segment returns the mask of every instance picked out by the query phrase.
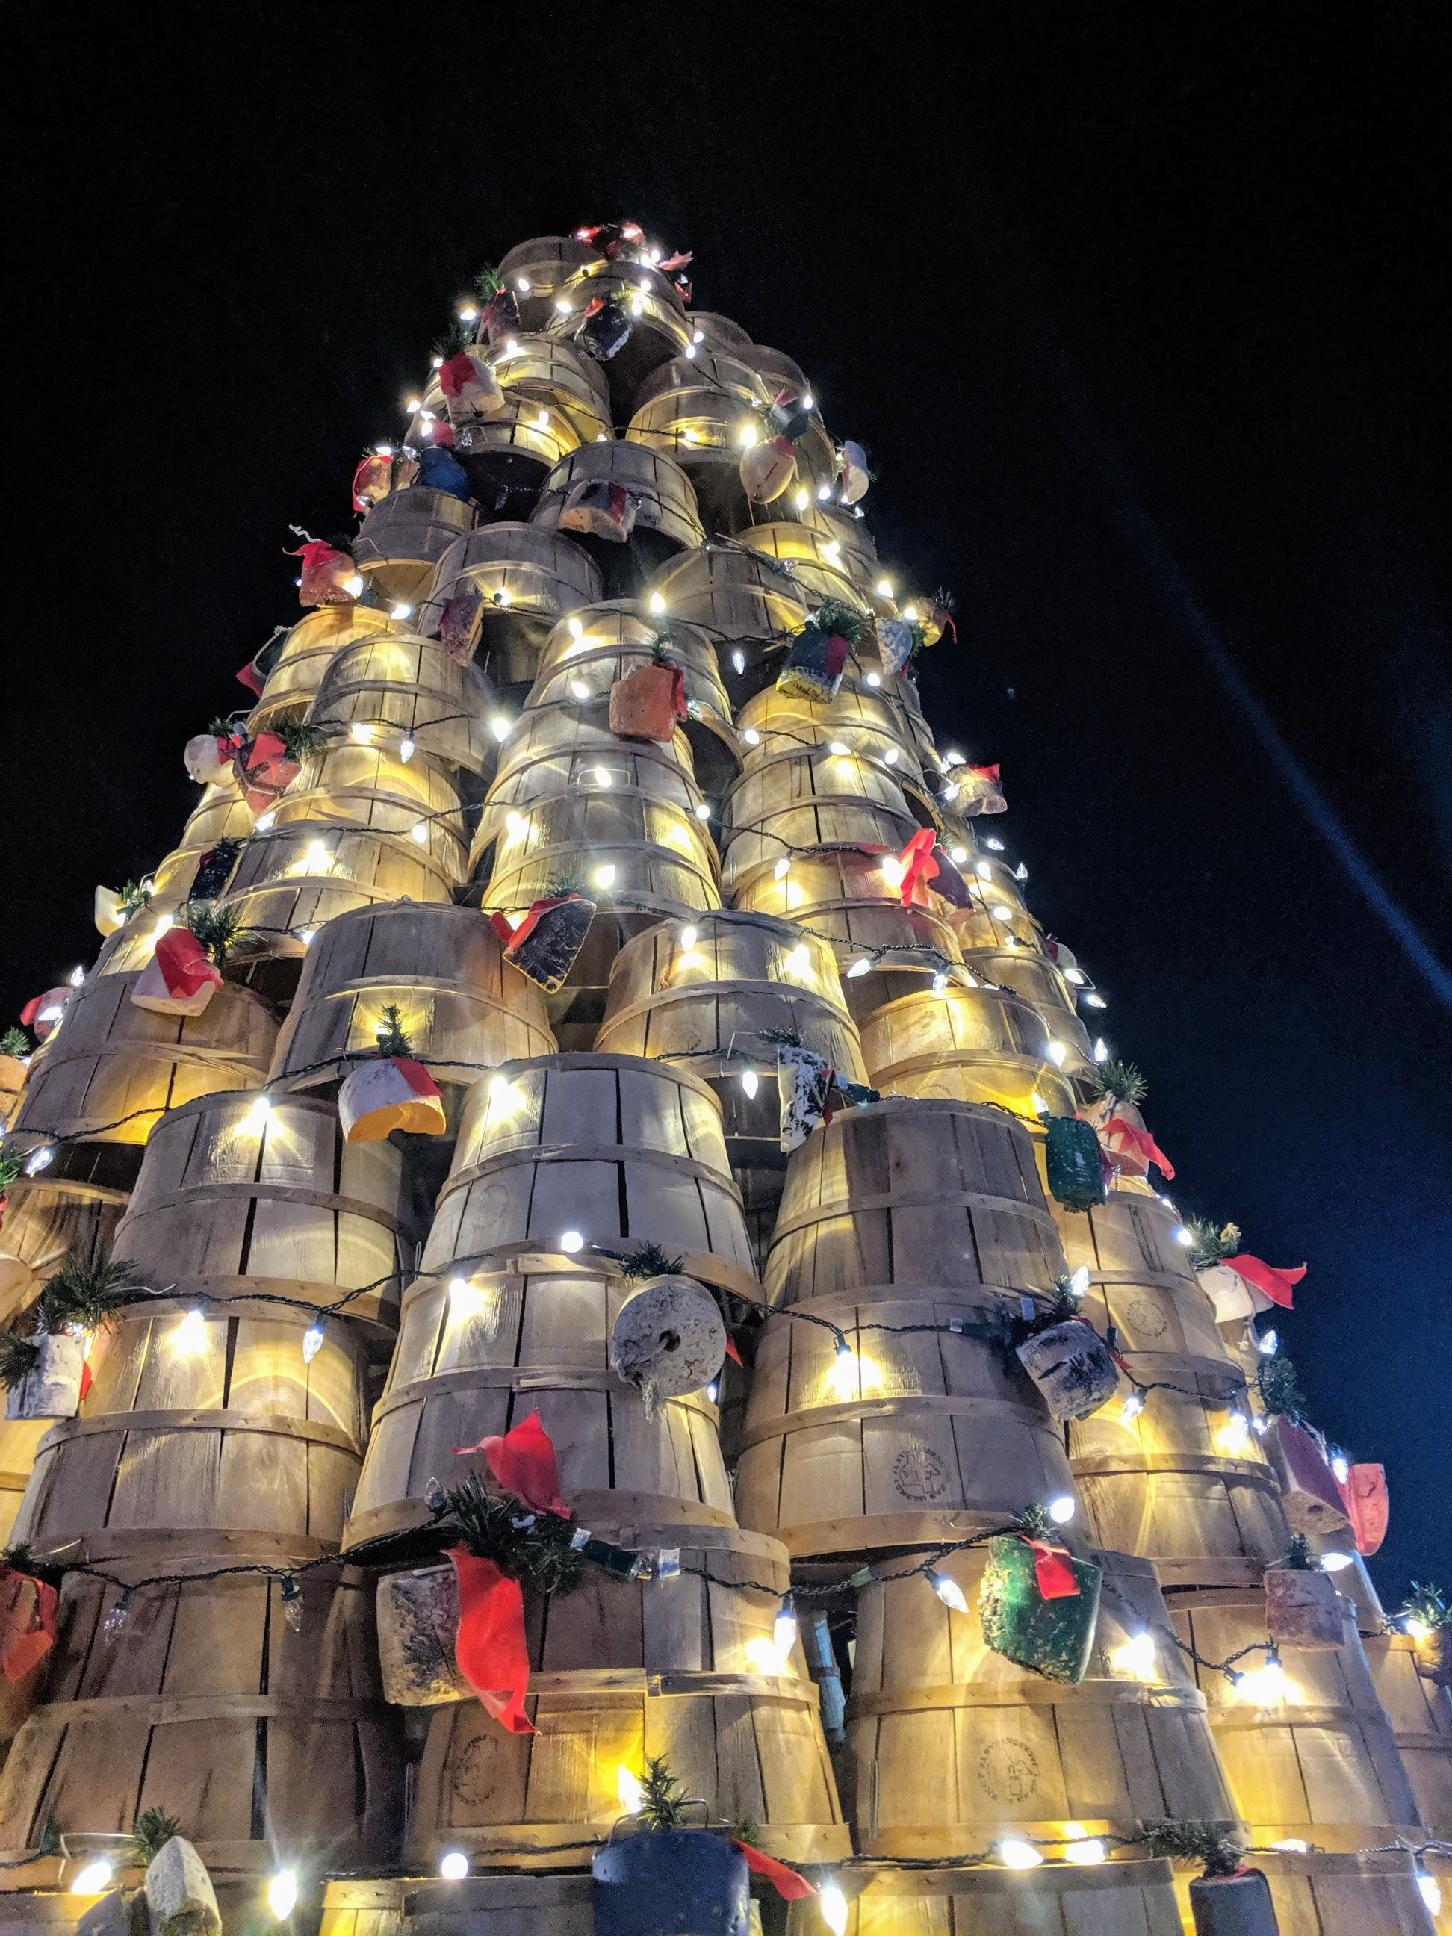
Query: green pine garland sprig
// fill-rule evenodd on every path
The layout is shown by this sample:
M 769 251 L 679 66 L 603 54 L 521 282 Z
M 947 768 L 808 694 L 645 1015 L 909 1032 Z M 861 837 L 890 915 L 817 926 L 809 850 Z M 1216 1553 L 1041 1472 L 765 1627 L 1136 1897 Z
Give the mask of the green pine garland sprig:
M 500 291 L 504 285 L 496 267 L 491 264 L 484 264 L 475 276 L 473 283 L 474 292 L 481 305 L 487 305 Z
M 434 344 L 432 350 L 433 357 L 448 361 L 472 345 L 473 337 L 469 328 L 461 322 L 455 322 Z
M 1412 1591 L 1400 1610 L 1401 1618 L 1415 1620 L 1434 1630 L 1452 1630 L 1452 1596 L 1439 1586 L 1412 1581 Z
M 799 1030 L 790 1026 L 773 1026 L 760 1029 L 756 1032 L 759 1040 L 772 1046 L 799 1048 L 803 1046 Z
M 681 1254 L 670 1258 L 661 1246 L 653 1242 L 642 1242 L 632 1254 L 621 1260 L 622 1275 L 632 1279 L 652 1279 L 677 1273 L 683 1268 L 684 1258 Z
M 1055 1530 L 1045 1508 L 1039 1505 L 1031 1505 L 1018 1514 L 1014 1522 L 1015 1530 L 1029 1538 L 1038 1539 L 1052 1538 Z
M 1192 1239 L 1189 1255 L 1192 1266 L 1197 1270 L 1206 1269 L 1239 1252 L 1242 1245 L 1242 1233 L 1239 1226 L 1231 1221 L 1217 1227 L 1212 1219 L 1191 1217 L 1186 1226 Z
M 23 1166 L 21 1159 L 5 1150 L 0 1149 L 0 1193 L 4 1192 L 21 1174 Z
M 26 1032 L 18 1027 L 10 1027 L 0 1037 L 0 1054 L 20 1058 L 30 1055 L 32 1051 L 32 1044 Z
M 19 1386 L 30 1372 L 34 1370 L 39 1358 L 39 1344 L 33 1339 L 11 1330 L 0 1332 L 0 1384 L 9 1390 Z
M 141 1813 L 135 1819 L 131 1836 L 133 1861 L 138 1868 L 147 1868 L 164 1845 L 182 1832 L 179 1819 L 154 1806 Z M 168 1924 L 169 1930 L 176 1925 Z
M 564 899 L 581 896 L 583 876 L 577 870 L 570 870 L 549 876 L 541 898 L 554 899 Z
M 1319 1570 L 1319 1561 L 1312 1551 L 1309 1540 L 1302 1532 L 1292 1532 L 1287 1549 L 1277 1564 L 1282 1570 L 1309 1571 Z
M 128 879 L 118 894 L 119 907 L 122 914 L 128 919 L 148 906 L 153 897 L 154 886 L 146 880 L 139 881 Z
M 220 967 L 225 961 L 230 950 L 247 931 L 242 925 L 240 912 L 237 908 L 220 906 L 208 901 L 193 901 L 188 903 L 183 918 L 183 925 L 193 933 L 213 963 Z
M 644 1776 L 641 1781 L 642 1799 L 636 1814 L 643 1827 L 651 1831 L 679 1829 L 693 1826 L 686 1817 L 689 1810 L 709 1808 L 704 1800 L 687 1794 L 663 1757 L 647 1756 Z
M 1263 1361 L 1257 1370 L 1256 1385 L 1265 1413 L 1270 1417 L 1283 1416 L 1296 1423 L 1304 1419 L 1307 1401 L 1292 1361 L 1279 1354 Z
M 548 1513 L 534 1514 L 516 1498 L 489 1493 L 476 1475 L 470 1474 L 460 1484 L 442 1491 L 433 1504 L 437 1527 L 460 1540 L 475 1556 L 489 1560 L 524 1587 L 545 1596 L 569 1592 L 578 1585 L 586 1565 L 582 1554 L 570 1547 L 576 1521 Z
M 1166 1821 L 1142 1825 L 1136 1840 L 1153 1855 L 1200 1863 L 1205 1878 L 1231 1876 L 1240 1868 L 1246 1850 L 1217 1823 L 1206 1821 Z
M 300 720 L 284 719 L 269 727 L 282 739 L 289 759 L 299 763 L 325 749 L 328 737 L 325 727 Z
M 388 1057 L 407 1057 L 412 1055 L 413 1047 L 410 1038 L 402 1026 L 398 1005 L 389 1003 L 382 1010 L 382 1019 L 376 1029 L 377 1048 L 380 1055 Z
M 1084 1081 L 1096 1098 L 1116 1103 L 1136 1106 L 1144 1101 L 1148 1090 L 1147 1080 L 1136 1065 L 1112 1058 L 1085 1072 Z
M 841 636 L 851 646 L 855 646 L 873 623 L 869 615 L 839 600 L 827 599 L 817 606 L 796 636 L 813 629 L 829 636 Z
M 94 1330 L 105 1324 L 117 1308 L 134 1299 L 134 1265 L 124 1258 L 94 1263 L 71 1253 L 59 1272 L 47 1281 L 34 1308 L 37 1328 L 52 1335 L 69 1329 Z

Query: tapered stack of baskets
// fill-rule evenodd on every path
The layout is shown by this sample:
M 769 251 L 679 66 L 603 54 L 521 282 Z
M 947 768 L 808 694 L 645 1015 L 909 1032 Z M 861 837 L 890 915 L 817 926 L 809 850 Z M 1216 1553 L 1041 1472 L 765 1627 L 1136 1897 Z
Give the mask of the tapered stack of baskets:
M 926 722 L 902 647 L 918 616 L 887 580 L 801 370 L 723 316 L 692 312 L 659 260 L 588 233 L 511 250 L 470 355 L 486 411 L 454 422 L 446 367 L 431 377 L 356 537 L 349 590 L 305 615 L 267 657 L 244 736 L 302 727 L 294 776 L 269 803 L 223 772 L 27 1068 L 14 1062 L 8 1148 L 26 1163 L 0 1230 L 0 1299 L 22 1315 L 63 1262 L 126 1264 L 74 1415 L 0 1427 L 0 1488 L 29 1562 L 62 1582 L 50 1661 L 0 1719 L 12 1742 L 0 1782 L 0 1932 L 75 1922 L 87 1900 L 58 1893 L 151 1806 L 178 1817 L 245 1928 L 272 1873 L 296 1874 L 295 1926 L 342 1936 L 588 1936 L 590 1857 L 657 1756 L 710 1816 L 843 1893 L 792 1905 L 794 1936 L 886 1936 L 1175 1935 L 1187 1884 L 1137 1838 L 1164 1820 L 1253 1835 L 1284 1936 L 1430 1931 L 1405 1844 L 1452 1824 L 1452 1718 L 1413 1641 L 1388 1633 L 1363 1568 L 1347 1571 L 1329 1639 L 1280 1645 L 1278 1676 L 1223 1667 L 1266 1656 L 1265 1572 L 1291 1548 L 1280 1480 L 1255 1431 L 1254 1339 L 1217 1322 L 1170 1207 L 1131 1166 L 1086 1210 L 1050 1199 L 1046 1126 L 1090 1109 L 1096 1060 L 1070 955 L 1046 937 Z M 425 1660 L 402 1624 L 463 1591 L 429 1539 L 443 1496 L 495 1474 L 489 1448 L 521 1428 L 549 1436 L 565 1508 L 615 1564 L 524 1605 L 528 1730 L 502 1726 L 445 1647 Z M 993 1569 L 1050 1504 L 1058 1525 L 1032 1549 L 1099 1581 L 1099 1617 L 1075 1673 L 1044 1675 L 987 1638 Z M 741 1350 L 663 1393 L 624 1374 L 611 1342 L 647 1277 L 716 1303 Z M 1012 1348 L 1070 1295 L 1115 1353 L 1121 1384 L 1104 1401 L 1052 1410 Z M 157 1015 L 130 1000 L 162 936 L 196 910 L 198 879 L 230 939 L 223 986 L 196 1017 Z M 439 1135 L 346 1141 L 339 1088 L 394 1035 L 440 1098 Z M 521 943 L 542 908 L 593 903 L 588 933 L 559 972 L 539 973 Z M 798 634 L 828 608 L 852 638 L 836 682 L 781 677 Z M 619 695 L 669 667 L 676 716 L 641 731 Z M 741 452 L 774 435 L 791 459 L 767 498 Z M 793 1119 L 800 1069 L 823 1076 L 817 1103 Z M 421 480 L 419 455 L 442 442 L 454 461 Z

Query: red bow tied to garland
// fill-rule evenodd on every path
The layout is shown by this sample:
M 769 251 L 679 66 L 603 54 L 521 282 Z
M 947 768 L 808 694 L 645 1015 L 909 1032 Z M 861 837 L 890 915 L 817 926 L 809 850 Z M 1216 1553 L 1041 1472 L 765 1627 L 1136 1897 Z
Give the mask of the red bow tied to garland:
M 283 554 L 288 556 L 302 559 L 305 572 L 311 571 L 332 560 L 346 556 L 338 548 L 322 540 L 308 540 L 297 549 Z
M 805 1899 L 817 1895 L 816 1887 L 801 1873 L 750 1844 L 735 1838 L 731 1838 L 744 1857 L 749 1871 L 769 1881 L 783 1900 L 789 1901 Z
M 438 373 L 442 392 L 447 397 L 457 398 L 467 385 L 478 381 L 478 372 L 466 351 L 459 351 L 441 365 Z
M 534 1511 L 569 1518 L 570 1510 L 561 1497 L 557 1460 L 554 1446 L 537 1413 L 533 1412 L 504 1435 L 487 1435 L 472 1445 L 454 1448 L 457 1456 L 481 1453 L 492 1477 L 503 1488 Z
M 990 765 L 969 766 L 968 771 L 981 779 L 991 783 L 995 786 L 999 785 L 1001 772 L 1001 763 L 995 763 Z
M 934 855 L 937 836 L 935 828 L 927 827 L 919 830 L 908 842 L 897 858 L 904 871 L 901 885 L 901 904 L 905 907 L 910 906 L 920 879 L 925 886 L 939 876 L 940 866 Z
M 1125 1118 L 1115 1115 L 1105 1126 L 1104 1135 L 1117 1134 L 1144 1160 L 1157 1166 L 1167 1180 L 1173 1180 L 1176 1173 L 1175 1168 L 1165 1156 L 1148 1130 L 1129 1123 Z
M 932 609 L 932 619 L 938 626 L 940 631 L 947 634 L 956 645 L 958 641 L 956 623 L 949 608 L 935 605 Z M 998 770 L 995 766 L 991 771 L 996 781 Z
M 522 1589 L 518 1581 L 502 1573 L 495 1564 L 459 1544 L 447 1552 L 455 1572 L 461 1613 L 455 1640 L 455 1664 L 490 1716 L 512 1733 L 525 1734 L 536 1732 L 523 1709 L 529 1678 L 529 1661 L 524 1632 Z
M 1244 1278 L 1274 1303 L 1288 1310 L 1293 1308 L 1293 1292 L 1307 1274 L 1308 1265 L 1304 1265 L 1293 1269 L 1276 1269 L 1251 1253 L 1238 1253 L 1223 1259 L 1225 1264 Z M 1173 1176 L 1173 1171 L 1165 1170 L 1166 1176 Z
M 1067 1548 L 1027 1536 L 1022 1536 L 1034 1555 L 1036 1585 L 1041 1596 L 1045 1601 L 1078 1596 L 1081 1589 L 1073 1568 Z

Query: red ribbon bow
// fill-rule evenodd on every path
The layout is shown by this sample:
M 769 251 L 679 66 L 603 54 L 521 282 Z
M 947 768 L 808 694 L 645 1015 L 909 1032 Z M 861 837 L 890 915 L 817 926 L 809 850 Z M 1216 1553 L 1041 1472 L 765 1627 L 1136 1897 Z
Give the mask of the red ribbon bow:
M 901 903 L 904 908 L 910 906 L 920 879 L 925 887 L 940 874 L 940 866 L 934 854 L 937 838 L 936 829 L 921 828 L 908 842 L 897 857 L 904 870 L 901 886 Z
M 749 1871 L 769 1881 L 783 1900 L 789 1901 L 805 1899 L 817 1895 L 816 1887 L 801 1873 L 750 1844 L 735 1838 L 731 1838 L 744 1857 Z
M 967 770 L 976 776 L 995 785 L 1000 783 L 1001 763 L 995 763 L 990 765 L 970 765 Z
M 1142 1129 L 1117 1115 L 1109 1120 L 1104 1129 L 1105 1137 L 1116 1132 L 1145 1161 L 1156 1165 L 1167 1180 L 1173 1180 L 1176 1173 L 1175 1168 L 1165 1156 L 1147 1129 Z
M 305 572 L 311 571 L 332 560 L 346 555 L 324 540 L 309 540 L 295 550 L 286 552 L 285 555 L 302 559 Z
M 442 364 L 438 372 L 442 391 L 446 397 L 457 398 L 467 386 L 478 380 L 477 370 L 467 352 L 460 351 Z
M 1042 1599 L 1051 1600 L 1078 1596 L 1081 1588 L 1072 1566 L 1068 1549 L 1045 1541 L 1024 1536 L 1025 1542 L 1033 1552 L 1037 1587 Z
M 579 898 L 573 895 L 546 897 L 534 902 L 517 925 L 512 926 L 507 915 L 501 912 L 492 913 L 489 917 L 491 925 L 507 952 L 513 952 L 526 940 L 544 913 L 570 899 Z
M 1288 1310 L 1293 1308 L 1293 1292 L 1307 1274 L 1307 1264 L 1293 1269 L 1276 1269 L 1251 1253 L 1238 1253 L 1222 1260 L 1228 1267 L 1237 1272 L 1274 1303 Z M 1173 1170 L 1164 1170 L 1167 1177 L 1173 1177 Z
M 473 1445 L 456 1447 L 456 1455 L 482 1454 L 488 1470 L 500 1486 L 534 1510 L 568 1518 L 571 1512 L 561 1497 L 555 1447 L 535 1411 L 504 1435 L 487 1435 Z
M 489 1714 L 511 1733 L 528 1734 L 536 1732 L 524 1711 L 529 1679 L 529 1661 L 524 1632 L 522 1589 L 518 1581 L 502 1573 L 496 1565 L 459 1545 L 447 1550 L 455 1571 L 461 1613 L 455 1640 L 455 1659 L 459 1670 Z

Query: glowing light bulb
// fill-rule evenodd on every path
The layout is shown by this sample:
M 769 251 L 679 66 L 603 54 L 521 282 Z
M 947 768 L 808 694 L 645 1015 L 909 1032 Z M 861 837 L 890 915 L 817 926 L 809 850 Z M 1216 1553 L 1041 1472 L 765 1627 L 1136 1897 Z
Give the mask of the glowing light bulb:
M 925 1576 L 937 1596 L 946 1605 L 954 1611 L 965 1614 L 969 1611 L 969 1604 L 959 1584 L 949 1576 L 934 1568 L 929 1568 Z
M 748 1068 L 741 1071 L 739 1079 L 742 1090 L 748 1099 L 752 1099 L 757 1095 L 759 1088 L 759 1075 L 754 1069 Z
M 308 844 L 303 857 L 305 869 L 324 873 L 330 869 L 332 862 L 331 852 L 326 843 L 318 838 Z
M 1133 1423 L 1145 1410 L 1145 1399 L 1142 1393 L 1133 1390 L 1124 1400 L 1121 1409 L 1121 1423 L 1127 1426 Z
M 817 1900 L 822 1919 L 834 1936 L 845 1936 L 848 1924 L 848 1904 L 840 1887 L 834 1883 L 827 1883 L 819 1890 Z
M 753 727 L 749 727 L 744 730 L 743 735 L 744 742 L 749 746 L 755 747 L 761 744 L 762 736 L 759 730 Z
M 360 597 L 365 588 L 365 581 L 361 574 L 354 573 L 344 581 L 343 588 L 353 598 Z
M 949 849 L 949 858 L 956 865 L 963 865 L 968 860 L 968 849 L 961 845 L 956 845 Z
M 52 1144 L 42 1144 L 33 1151 L 27 1159 L 24 1166 L 24 1174 L 29 1177 L 37 1175 L 50 1166 L 54 1158 L 56 1147 Z
M 816 408 L 815 397 L 809 392 L 801 398 L 801 408 L 806 411 L 811 412 Z
M 104 1891 L 113 1878 L 114 1870 L 111 1862 L 103 1858 L 98 1858 L 84 1865 L 69 1884 L 70 1892 L 77 1895 L 95 1895 Z
M 718 1381 L 714 1380 L 706 1387 L 706 1395 L 709 1402 L 716 1403 L 719 1395 L 719 1386 Z
M 569 683 L 569 690 L 574 698 L 581 701 L 588 700 L 590 696 L 590 689 L 584 680 L 577 677 L 571 679 Z
M 680 930 L 678 939 L 682 948 L 688 950 L 694 947 L 698 938 L 698 931 L 694 925 L 687 925 Z
M 1260 1355 L 1271 1357 L 1277 1354 L 1278 1348 L 1278 1336 L 1277 1331 L 1273 1328 L 1268 1330 L 1257 1339 L 1257 1349 Z
M 712 816 L 711 809 L 708 803 L 701 801 L 694 809 L 694 816 L 702 823 L 709 822 Z
M 271 1117 L 272 1107 L 270 1100 L 264 1095 L 259 1095 L 253 1102 L 242 1122 L 241 1126 L 244 1132 L 260 1135 L 265 1129 Z
M 1110 1052 L 1104 1037 L 1100 1036 L 1095 1038 L 1092 1050 L 1093 1059 L 1098 1065 L 1108 1061 Z
M 774 1628 L 774 1640 L 776 1648 L 784 1663 L 790 1655 L 796 1643 L 798 1632 L 798 1624 L 792 1595 L 788 1593 L 784 1597 L 775 1617 Z
M 992 881 L 993 873 L 991 862 L 981 861 L 975 863 L 974 872 L 976 877 L 983 881 Z
M 1443 1894 L 1439 1881 L 1429 1873 L 1419 1868 L 1414 1872 L 1418 1890 L 1431 1915 L 1436 1916 L 1440 1915 L 1443 1903 Z
M 429 831 L 427 823 L 423 821 L 417 821 L 410 830 L 412 841 L 421 846 L 427 846 L 429 838 Z
M 831 484 L 823 483 L 817 487 L 817 497 L 819 501 L 826 502 L 830 500 L 833 494 Z
M 1177 1226 L 1172 1235 L 1175 1242 L 1183 1248 L 1190 1248 L 1194 1242 L 1193 1234 L 1184 1226 Z
M 1031 1095 L 1030 1104 L 1036 1116 L 1043 1117 L 1049 1113 L 1047 1103 L 1036 1089 Z
M 581 1251 L 584 1246 L 584 1237 L 578 1230 L 568 1229 L 561 1233 L 559 1241 L 560 1248 L 565 1254 L 574 1255 Z
M 413 605 L 405 601 L 397 601 L 391 606 L 389 615 L 392 620 L 400 622 L 407 620 L 413 613 Z
M 871 958 L 867 956 L 859 956 L 850 966 L 847 971 L 847 978 L 851 979 L 860 978 L 869 973 L 873 965 Z
M 412 737 L 405 735 L 399 746 L 399 756 L 401 761 L 406 764 L 411 760 L 417 750 L 416 743 Z
M 1248 1417 L 1241 1411 L 1234 1411 L 1216 1433 L 1217 1446 L 1227 1455 L 1234 1456 L 1244 1451 L 1250 1440 L 1250 1426 Z
M 883 756 L 884 764 L 890 768 L 896 766 L 901 756 L 898 748 L 890 746 Z
M 550 414 L 547 408 L 541 408 L 537 414 L 535 421 L 537 428 L 543 430 L 549 428 Z
M 325 1340 L 325 1332 L 321 1321 L 315 1320 L 304 1333 L 301 1342 L 301 1350 L 304 1364 L 311 1363 L 321 1348 Z
M 516 288 L 519 293 L 528 295 L 530 293 L 532 286 L 529 278 L 522 275 L 516 278 Z
M 866 676 L 865 682 L 870 688 L 877 689 L 881 687 L 882 680 L 880 674 L 874 671 L 869 671 Z
M 807 975 L 811 972 L 810 956 L 804 942 L 791 949 L 784 959 L 783 966 L 786 972 L 796 977 Z
M 1055 1066 L 1062 1069 L 1067 1059 L 1067 1047 L 1061 1040 L 1051 1039 L 1047 1045 L 1047 1054 Z
M 617 1775 L 617 1793 L 621 1807 L 626 1814 L 637 1814 L 644 1807 L 645 1791 L 640 1779 L 625 1764 L 620 1765 Z
M 879 863 L 882 876 L 889 886 L 895 890 L 900 889 L 904 880 L 906 871 L 902 862 L 896 855 L 886 855 Z
M 996 1845 L 996 1852 L 999 1860 L 1007 1869 L 1026 1870 L 1042 1865 L 1044 1858 L 1040 1851 L 1030 1843 L 1020 1838 L 1007 1837 L 1000 1840 Z
M 1086 990 L 1082 997 L 1086 1005 L 1097 1010 L 1104 1010 L 1107 1006 L 1107 1000 L 1095 990 Z
M 1344 1453 L 1335 1452 L 1330 1460 L 1332 1472 L 1339 1484 L 1344 1485 L 1348 1484 L 1350 1473 L 1350 1464 Z
M 1288 1853 L 1305 1854 L 1310 1852 L 1310 1843 L 1303 1838 L 1289 1837 L 1274 1841 L 1270 1846 L 1275 1851 Z
M 206 1344 L 206 1320 L 202 1309 L 194 1307 L 186 1312 L 178 1324 L 175 1341 L 180 1349 L 195 1350 Z
M 269 1880 L 267 1888 L 267 1906 L 274 1919 L 279 1922 L 287 1920 L 291 1915 L 298 1900 L 298 1886 L 296 1872 L 289 1870 L 276 1872 Z
M 737 648 L 732 651 L 731 660 L 733 668 L 738 674 L 744 673 L 746 666 L 746 657 L 743 650 Z
M 1329 1550 L 1320 1555 L 1319 1564 L 1322 1571 L 1332 1574 L 1340 1572 L 1354 1565 L 1354 1557 L 1351 1553 Z
M 572 312 L 572 303 L 568 297 L 560 296 L 555 299 L 554 307 L 557 312 L 564 316 Z
M 838 757 L 846 757 L 850 755 L 850 749 L 846 743 L 838 738 L 828 742 L 828 753 Z
M 697 347 L 693 342 L 686 345 L 683 353 L 687 360 L 695 360 L 697 353 Z
M 1403 1621 L 1403 1631 L 1413 1639 L 1415 1645 L 1422 1645 L 1429 1639 L 1431 1632 L 1430 1625 L 1415 1615 L 1408 1615 Z
M 652 615 L 657 616 L 665 614 L 667 610 L 667 602 L 664 597 L 659 591 L 651 592 L 648 602 L 648 610 Z
M 811 501 L 811 494 L 804 488 L 799 488 L 794 494 L 794 506 L 800 512 L 809 508 Z
M 694 446 L 700 442 L 699 434 L 693 427 L 687 427 L 683 433 L 683 441 L 688 445 Z
M 1157 1660 L 1157 1643 L 1154 1633 L 1147 1629 L 1141 1629 L 1127 1638 L 1121 1646 L 1112 1652 L 1111 1661 L 1114 1666 L 1138 1678 L 1147 1678 L 1155 1672 Z
M 1051 1522 L 1061 1526 L 1070 1523 L 1076 1515 L 1076 1503 L 1072 1496 L 1065 1494 L 1059 1494 L 1051 1498 L 1047 1503 L 1046 1509 Z
M 790 858 L 783 857 L 776 862 L 773 871 L 774 878 L 779 881 L 784 881 L 790 873 Z
M 755 422 L 749 419 L 743 422 L 738 428 L 738 440 L 744 449 L 751 449 L 756 445 L 759 439 L 759 429 Z
M 705 334 L 703 330 L 697 329 L 693 332 L 692 341 L 697 346 L 705 341 Z
M 505 716 L 497 714 L 490 719 L 490 729 L 496 741 L 501 743 L 508 737 L 510 730 L 510 722 Z
M 406 398 L 404 408 L 410 413 L 417 413 L 422 407 L 421 399 L 417 397 Z
M 595 869 L 591 877 L 592 883 L 597 889 L 607 890 L 615 883 L 617 876 L 617 867 L 613 864 L 605 864 Z
M 448 1850 L 441 1856 L 439 1864 L 439 1873 L 441 1878 L 447 1880 L 462 1880 L 468 1876 L 470 1868 L 469 1856 L 460 1850 Z
M 1087 1838 L 1068 1840 L 1063 1847 L 1063 1855 L 1066 1862 L 1080 1866 L 1091 1866 L 1101 1864 L 1107 1860 L 1106 1844 L 1100 1838 Z
M 513 592 L 507 584 L 498 587 L 492 595 L 494 604 L 506 608 L 513 602 Z
M 175 923 L 175 916 L 169 913 L 163 913 L 159 918 L 153 933 L 153 938 L 158 939 L 172 928 Z
M 306 949 L 316 937 L 316 929 L 311 927 L 304 927 L 293 931 Z
M 999 852 L 1004 852 L 1004 842 L 996 836 L 985 836 L 984 845 L 992 851 Z
M 462 1275 L 456 1275 L 449 1280 L 449 1298 L 451 1315 L 459 1319 L 465 1319 L 482 1310 L 485 1301 L 483 1292 Z
M 471 304 L 466 303 L 458 309 L 457 314 L 459 320 L 465 322 L 472 322 L 478 320 L 479 310 Z
M 879 579 L 874 588 L 876 595 L 885 599 L 892 599 L 894 592 L 893 582 L 887 576 Z
M 601 764 L 596 764 L 593 770 L 593 776 L 596 782 L 601 788 L 608 789 L 613 785 L 613 777 L 607 768 Z
M 1020 882 L 1027 882 L 1029 878 L 1029 873 L 1025 864 L 1021 861 L 1014 871 L 1014 878 Z

